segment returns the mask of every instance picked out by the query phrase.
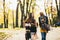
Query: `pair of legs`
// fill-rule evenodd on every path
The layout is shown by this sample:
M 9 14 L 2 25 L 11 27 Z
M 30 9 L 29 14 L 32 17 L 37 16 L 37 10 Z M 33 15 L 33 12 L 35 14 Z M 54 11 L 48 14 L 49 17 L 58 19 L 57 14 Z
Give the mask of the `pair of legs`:
M 46 40 L 46 32 L 41 32 L 42 40 Z
M 31 33 L 28 31 L 26 31 L 25 38 L 27 40 L 29 40 L 31 37 Z
M 38 38 L 36 32 L 31 32 L 31 40 L 36 40 Z

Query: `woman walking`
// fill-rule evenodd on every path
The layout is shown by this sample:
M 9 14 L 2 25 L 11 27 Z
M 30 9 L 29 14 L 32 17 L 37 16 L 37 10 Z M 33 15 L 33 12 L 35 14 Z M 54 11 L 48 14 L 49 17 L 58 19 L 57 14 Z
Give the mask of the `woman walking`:
M 43 12 L 40 12 L 39 23 L 39 24 L 41 31 L 42 40 L 46 40 L 46 34 L 48 31 L 47 29 L 46 31 L 45 24 L 48 24 L 48 20 L 47 16 L 44 15 Z

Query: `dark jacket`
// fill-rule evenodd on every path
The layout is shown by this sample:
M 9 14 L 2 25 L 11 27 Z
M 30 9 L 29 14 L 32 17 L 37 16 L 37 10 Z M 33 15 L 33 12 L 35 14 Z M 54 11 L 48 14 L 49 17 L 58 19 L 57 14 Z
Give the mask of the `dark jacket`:
M 42 17 L 46 19 L 47 20 L 44 20 L 47 25 L 48 23 L 48 17 L 46 16 L 40 16 L 39 19 L 39 25 L 41 29 L 39 30 L 42 32 L 47 32 L 47 30 L 46 29 L 42 29 L 42 28 L 44 25 L 42 27 L 42 22 L 41 21 Z
M 41 28 L 42 24 L 41 22 L 42 16 L 40 16 L 39 19 L 39 25 Z M 44 19 L 45 17 L 46 21 L 45 23 L 48 24 L 48 17 L 47 16 L 43 16 Z

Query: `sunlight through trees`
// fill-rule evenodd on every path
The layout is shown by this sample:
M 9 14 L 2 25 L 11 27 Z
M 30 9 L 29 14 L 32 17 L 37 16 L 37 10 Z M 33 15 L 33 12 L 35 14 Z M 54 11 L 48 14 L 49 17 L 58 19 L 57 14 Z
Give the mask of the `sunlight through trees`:
M 26 20 L 27 17 L 28 19 L 29 13 L 33 13 L 34 15 L 34 17 L 38 23 L 39 12 L 42 12 L 40 11 L 44 12 L 44 14 L 48 16 L 50 22 L 51 19 L 51 21 L 56 17 L 60 18 L 60 0 L 11 0 L 13 1 L 9 0 L 0 0 L 0 25 L 4 24 L 3 25 L 4 28 L 10 28 L 7 26 L 12 26 L 12 28 L 15 27 L 13 28 L 17 27 L 20 28 L 18 27 L 23 27 L 24 22 L 23 24 L 24 20 Z

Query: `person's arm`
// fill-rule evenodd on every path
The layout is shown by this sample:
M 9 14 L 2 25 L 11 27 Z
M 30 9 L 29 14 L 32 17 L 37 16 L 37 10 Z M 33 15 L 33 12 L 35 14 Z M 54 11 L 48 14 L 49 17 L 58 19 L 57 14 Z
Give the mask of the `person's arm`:
M 46 15 L 46 22 L 48 25 L 48 17 Z
M 23 23 L 23 27 L 25 28 L 25 20 Z
M 38 27 L 38 24 L 35 20 L 35 26 Z
M 40 16 L 38 20 L 39 20 L 39 26 L 41 27 Z
M 24 19 L 24 26 L 23 24 L 24 28 L 27 26 L 25 26 L 28 20 L 27 18 L 25 21 Z

